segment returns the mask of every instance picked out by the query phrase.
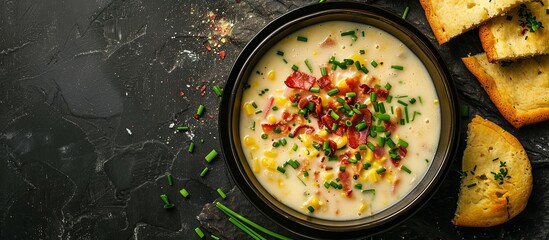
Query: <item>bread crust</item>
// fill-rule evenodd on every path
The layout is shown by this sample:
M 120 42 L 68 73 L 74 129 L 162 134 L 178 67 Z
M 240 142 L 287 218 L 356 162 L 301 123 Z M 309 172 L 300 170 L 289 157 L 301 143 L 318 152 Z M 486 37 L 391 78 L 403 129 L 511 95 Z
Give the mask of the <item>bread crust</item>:
M 489 62 L 493 63 L 494 62 L 495 62 L 498 57 L 497 52 L 495 48 L 496 40 L 490 29 L 491 29 L 491 21 L 489 21 L 489 22 L 479 27 L 479 37 L 481 41 L 482 46 L 486 53 Z
M 443 30 L 443 28 L 441 24 L 440 25 L 440 20 L 436 14 L 432 5 L 431 0 L 420 0 L 420 4 L 421 4 L 428 22 L 431 27 L 432 30 L 439 45 L 441 45 L 449 41 L 448 37 Z
M 479 63 L 477 58 L 474 56 L 466 57 L 461 59 L 469 70 L 478 80 L 487 93 L 491 100 L 506 120 L 514 126 L 514 127 L 519 128 L 525 125 L 532 124 L 549 120 L 549 108 L 544 108 L 532 109 L 528 111 L 523 111 L 515 109 L 506 97 L 499 92 L 495 81 L 484 69 Z M 517 93 L 521 95 L 526 93 Z
M 455 217 L 451 220 L 454 225 L 473 227 L 488 227 L 501 224 L 513 218 L 525 209 L 532 190 L 533 177 L 531 171 L 531 166 L 524 148 L 516 138 L 494 123 L 481 117 L 476 116 L 469 125 L 467 144 L 462 163 L 463 171 L 469 171 L 471 166 L 475 166 L 468 176 L 462 181 Z M 488 165 L 492 168 L 500 166 L 500 161 L 505 162 L 510 175 L 505 179 L 503 184 L 499 184 L 492 176 L 478 177 L 479 174 L 493 173 L 494 169 L 485 169 Z M 481 157 L 485 150 L 488 155 L 490 151 L 482 148 L 488 146 L 493 147 L 494 152 L 500 150 L 511 154 L 507 155 L 503 154 L 499 162 L 491 160 L 492 156 Z M 501 145 L 486 141 L 482 136 L 487 136 L 492 140 L 498 140 L 499 144 L 506 143 Z M 478 185 L 470 188 L 468 184 L 476 180 Z M 473 171 L 478 172 L 475 177 Z M 477 170 L 477 164 L 480 166 Z

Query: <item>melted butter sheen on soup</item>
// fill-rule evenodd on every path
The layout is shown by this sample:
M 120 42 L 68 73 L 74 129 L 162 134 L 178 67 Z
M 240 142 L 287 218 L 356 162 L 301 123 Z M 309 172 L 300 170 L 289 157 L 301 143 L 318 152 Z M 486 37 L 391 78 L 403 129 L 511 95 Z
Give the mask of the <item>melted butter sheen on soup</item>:
M 386 32 L 371 26 L 348 22 L 326 22 L 302 29 L 288 36 L 275 45 L 261 58 L 247 82 L 241 102 L 240 133 L 242 144 L 248 163 L 258 180 L 269 193 L 281 202 L 294 209 L 317 218 L 341 220 L 356 219 L 374 214 L 390 206 L 410 192 L 424 175 L 434 155 L 440 134 L 440 109 L 432 80 L 420 60 L 400 41 Z

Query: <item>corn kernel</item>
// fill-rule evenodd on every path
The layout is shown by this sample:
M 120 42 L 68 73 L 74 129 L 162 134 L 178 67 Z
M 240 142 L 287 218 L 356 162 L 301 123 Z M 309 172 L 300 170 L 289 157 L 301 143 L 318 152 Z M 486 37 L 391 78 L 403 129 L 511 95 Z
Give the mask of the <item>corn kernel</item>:
M 257 158 L 254 158 L 252 164 L 252 168 L 253 172 L 257 174 L 257 172 L 258 174 L 261 168 L 259 161 Z
M 368 148 L 367 147 L 367 151 L 365 157 L 365 158 L 368 162 L 372 162 L 374 154 L 372 150 Z
M 318 210 L 323 204 L 322 200 L 321 202 L 317 197 L 312 197 L 304 203 L 302 207 L 303 208 L 308 208 L 306 207 L 311 206 Z
M 346 82 L 346 79 L 345 79 L 338 81 L 336 85 L 339 89 L 349 89 L 349 88 Z
M 317 51 L 313 51 L 312 54 L 314 56 L 316 56 L 318 54 Z
M 286 98 L 280 97 L 276 97 L 275 100 L 276 105 L 283 106 L 288 100 Z
M 301 140 L 305 147 L 308 147 L 312 146 L 312 140 L 310 136 L 311 135 L 306 134 L 302 134 L 300 135 L 301 139 Z
M 251 115 L 255 113 L 255 109 L 250 102 L 246 102 L 245 104 L 244 102 L 244 108 L 247 115 Z
M 316 149 L 311 147 L 309 147 L 303 150 L 305 155 L 307 156 L 305 157 L 311 158 L 316 157 L 319 153 L 320 152 Z
M 273 115 L 269 115 L 268 118 L 268 122 L 271 124 L 275 124 L 277 121 L 276 117 Z
M 349 56 L 348 59 L 351 59 L 356 62 L 356 61 L 360 61 L 361 64 L 365 64 L 366 62 L 361 55 L 357 54 L 353 54 Z
M 284 188 L 285 185 L 283 180 L 280 179 L 278 182 L 278 187 L 280 188 Z
M 272 149 L 270 150 L 266 150 L 263 152 L 266 157 L 274 158 L 277 157 L 278 153 Z
M 322 174 L 322 176 L 323 180 L 327 182 L 331 181 L 334 175 L 333 171 L 324 171 Z
M 275 170 L 276 168 L 276 163 L 274 159 L 265 157 L 261 159 L 261 161 L 262 165 L 270 170 Z
M 370 181 L 374 182 L 375 184 L 378 180 L 376 171 L 370 171 L 369 174 Z
M 363 212 L 367 209 L 367 204 L 364 202 L 362 202 L 358 210 L 358 211 L 362 213 Z
M 327 137 L 328 136 L 328 132 L 326 130 L 322 129 L 323 130 L 319 130 L 318 133 L 319 135 L 323 137 Z
M 268 72 L 267 76 L 269 80 L 274 80 L 276 76 L 275 72 L 276 71 L 272 70 Z
M 244 144 L 247 146 L 251 146 L 256 144 L 254 143 L 256 143 L 254 138 L 248 135 L 247 134 L 244 138 Z
M 343 135 L 345 136 L 336 137 L 334 140 L 335 144 L 336 142 L 337 148 L 338 149 L 344 147 L 347 143 L 348 141 L 347 136 Z

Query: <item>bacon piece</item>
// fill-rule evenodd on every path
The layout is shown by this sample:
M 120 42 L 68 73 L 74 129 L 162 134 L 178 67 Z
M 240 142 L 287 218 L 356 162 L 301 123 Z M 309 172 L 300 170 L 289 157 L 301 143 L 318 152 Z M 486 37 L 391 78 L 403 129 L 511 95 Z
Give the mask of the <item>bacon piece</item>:
M 350 186 L 351 183 L 349 173 L 346 171 L 339 171 L 338 176 L 343 186 L 343 190 L 346 196 L 349 197 L 352 195 L 352 190 Z
M 387 97 L 389 92 L 386 90 L 378 88 L 374 88 L 373 91 L 375 91 L 377 96 L 377 100 L 379 101 L 383 101 L 386 100 Z
M 270 133 L 274 132 L 274 128 L 278 127 L 281 131 L 281 134 L 284 134 L 288 133 L 291 129 L 291 127 L 282 122 L 278 122 L 278 123 L 271 124 L 267 123 L 262 123 L 261 125 L 264 133 Z
M 317 80 L 317 82 L 320 88 L 322 89 L 328 86 L 332 86 L 332 82 L 329 76 L 327 75 L 325 76 L 323 76 Z
M 311 133 L 315 131 L 314 127 L 307 125 L 301 125 L 297 127 L 296 127 L 293 133 L 294 136 L 298 136 L 298 134 L 305 133 Z M 303 129 L 303 133 L 302 131 Z
M 348 87 L 352 89 L 358 86 L 359 82 L 360 82 L 358 77 L 353 77 L 351 78 L 347 78 L 345 81 Z
M 393 181 L 393 183 L 391 187 L 391 193 L 394 194 L 396 190 L 396 189 L 398 186 L 400 182 L 400 180 L 398 177 L 397 179 Z
M 360 110 L 363 114 L 358 115 L 358 114 L 353 115 L 352 119 L 351 117 L 352 126 L 348 127 L 347 130 L 348 139 L 349 145 L 350 147 L 355 148 L 362 144 L 364 144 L 367 142 L 367 138 L 369 134 L 369 129 L 371 125 L 372 120 L 372 116 L 370 111 L 365 108 Z M 361 131 L 357 131 L 355 127 L 357 123 L 358 123 L 363 119 L 367 126 L 366 128 L 365 128 Z
M 290 74 L 284 82 L 287 86 L 291 88 L 295 88 L 305 90 L 309 91 L 308 90 L 315 84 L 316 80 L 317 79 L 313 76 L 307 74 L 300 71 L 294 71 L 291 75 Z
M 407 149 L 406 148 L 402 146 L 398 146 L 398 154 L 402 157 L 406 157 L 407 153 Z
M 325 38 L 324 41 L 320 43 L 320 46 L 323 47 L 330 47 L 335 45 L 336 43 L 336 41 L 332 38 L 328 36 L 328 37 Z
M 274 97 L 271 96 L 269 99 L 268 103 L 265 108 L 264 110 L 265 114 L 264 116 L 267 117 L 269 113 L 274 102 Z
M 375 148 L 374 154 L 375 158 L 379 158 L 378 159 L 384 156 L 385 154 L 385 149 L 383 147 L 379 147 L 379 146 Z
M 369 94 L 371 93 L 371 89 L 368 85 L 364 84 L 362 84 L 359 87 L 362 89 L 362 93 L 365 94 Z
M 396 129 L 396 125 L 393 123 L 389 121 L 383 121 L 383 125 L 384 125 L 386 131 L 394 132 Z
M 332 133 L 337 134 L 335 135 L 341 136 L 343 135 L 346 129 L 346 127 L 347 126 L 336 123 L 338 122 L 332 118 L 327 112 L 326 114 L 321 117 L 318 122 L 319 126 L 320 130 L 321 129 L 325 126 L 329 129 L 331 130 L 334 123 L 339 124 L 337 125 L 339 126 L 334 132 L 332 129 Z
M 301 98 L 298 103 L 298 108 L 302 109 L 302 108 L 306 107 L 309 101 L 309 99 L 303 98 Z
M 291 121 L 298 115 L 294 113 L 292 114 L 289 113 L 285 111 L 282 114 L 282 118 L 286 123 Z
M 317 96 L 312 96 L 311 100 L 309 101 L 314 103 L 314 114 L 317 118 L 321 115 L 322 107 L 322 103 L 321 105 L 322 99 Z

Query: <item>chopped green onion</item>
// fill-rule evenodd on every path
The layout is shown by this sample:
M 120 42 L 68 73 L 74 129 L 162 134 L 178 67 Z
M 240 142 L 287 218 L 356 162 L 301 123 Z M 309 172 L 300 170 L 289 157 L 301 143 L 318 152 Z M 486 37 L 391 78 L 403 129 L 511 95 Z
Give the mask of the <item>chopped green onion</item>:
M 355 157 L 357 160 L 361 160 L 361 155 L 358 151 L 355 155 Z
M 368 162 L 367 162 L 363 164 L 363 168 L 364 170 L 368 170 L 371 166 L 372 165 Z
M 384 146 L 386 142 L 386 141 L 385 137 L 383 137 L 379 136 L 378 139 L 378 143 L 381 147 L 385 147 Z
M 366 150 L 367 148 L 368 147 L 364 144 L 360 144 L 362 145 L 359 145 L 359 150 Z
M 287 60 L 283 58 L 284 63 L 287 64 L 289 62 Z
M 377 94 L 374 92 L 373 91 L 370 95 L 370 99 L 372 103 L 377 101 Z
M 280 146 L 280 143 L 278 142 L 273 142 L 272 144 L 273 148 L 274 146 L 275 148 Z
M 361 65 L 359 61 L 355 61 L 355 66 L 357 70 L 360 70 L 361 69 Z
M 400 100 L 396 101 L 404 106 L 408 106 L 409 105 L 405 102 L 399 99 Z
M 167 178 L 169 186 L 173 186 L 173 180 L 172 175 L 168 175 Z
M 410 104 L 414 104 L 416 101 L 416 99 L 415 98 L 411 98 L 409 101 Z
M 381 120 L 388 121 L 390 120 L 390 116 L 389 114 L 385 114 L 377 113 L 379 114 L 374 114 L 374 117 Z
M 295 142 L 293 146 L 292 145 L 292 150 L 295 151 L 297 151 L 298 147 L 298 146 Z
M 387 104 L 388 103 L 391 103 L 393 97 L 391 96 L 393 95 L 388 95 L 386 99 Z
M 315 93 L 319 93 L 320 91 L 320 87 L 316 86 L 312 87 L 308 90 L 311 92 Z
M 386 113 L 386 110 L 384 105 L 383 102 L 379 102 L 378 105 L 379 111 L 382 113 Z
M 326 76 L 327 74 L 327 69 L 325 67 L 321 67 L 323 68 L 320 68 L 321 74 L 322 76 Z
M 341 172 L 345 172 L 346 168 L 345 166 L 340 166 L 339 169 Z
M 339 93 L 339 89 L 338 88 L 334 88 L 330 90 L 326 93 L 330 96 L 332 96 L 338 93 Z
M 340 103 L 345 103 L 345 100 L 343 98 L 339 97 L 335 100 Z
M 273 106 L 271 109 L 274 111 L 277 111 L 279 108 L 277 106 Z
M 375 145 L 370 142 L 367 142 L 367 145 L 370 150 L 375 151 L 376 148 Z
M 217 157 L 218 154 L 216 150 L 214 149 L 213 149 L 205 156 L 205 160 L 208 162 L 210 162 Z
M 255 114 L 259 114 L 262 113 L 262 110 L 259 110 L 255 112 Z
M 189 196 L 189 192 L 184 188 L 179 191 L 181 195 L 185 198 L 188 196 Z
M 302 36 L 298 36 L 297 39 L 299 41 L 306 42 L 309 40 L 307 38 Z
M 306 208 L 310 211 L 309 212 L 313 213 L 315 210 L 313 206 L 309 206 Z
M 199 106 L 196 113 L 197 116 L 201 116 L 203 112 L 205 107 L 203 107 L 205 106 L 201 104 L 200 106 L 199 104 Z
M 325 149 L 323 150 L 330 149 L 330 145 L 328 141 L 326 141 L 323 143 L 323 147 L 321 148 Z
M 388 81 L 385 85 L 385 88 L 388 90 L 390 90 L 392 86 Z
M 219 195 L 224 199 L 226 198 L 226 195 L 221 188 L 217 188 L 216 190 Z
M 219 97 L 223 96 L 222 95 L 222 89 L 218 86 L 217 85 L 213 87 L 213 90 L 215 94 Z
M 192 142 L 191 142 L 188 148 L 188 152 L 191 153 L 194 151 L 195 144 Z
M 370 130 L 370 135 L 373 139 L 374 138 L 377 136 L 377 132 L 372 128 Z
M 363 129 L 367 127 L 367 124 L 363 121 L 359 123 L 355 126 L 355 127 L 357 131 L 362 131 Z
M 333 123 L 332 126 L 331 130 L 333 131 L 337 130 L 339 126 L 338 125 L 337 123 Z
M 365 54 L 365 50 L 361 50 L 363 49 L 359 50 L 360 55 L 361 54 Z
M 280 56 L 284 56 L 284 52 L 279 50 L 279 51 L 276 52 L 276 54 Z
M 177 130 L 180 131 L 188 131 L 189 129 L 189 127 L 187 126 L 181 126 L 177 127 Z
M 397 65 L 391 65 L 391 68 L 398 70 L 402 70 L 405 68 L 403 66 Z
M 401 139 L 399 139 L 398 144 L 399 145 L 404 147 L 407 148 L 409 144 L 405 141 Z
M 409 174 L 411 174 L 411 170 L 404 165 L 401 166 L 401 170 L 402 170 L 408 173 Z
M 299 69 L 298 66 L 294 65 L 293 64 L 291 68 L 293 71 L 297 71 Z
M 304 171 L 303 174 L 304 177 L 308 177 L 309 175 L 308 171 Z
M 308 62 L 308 58 L 307 60 L 306 58 L 304 62 L 311 73 L 313 72 L 313 69 L 309 61 Z
M 287 141 L 283 138 L 279 140 L 279 143 L 283 146 L 285 146 L 287 143 Z
M 361 69 L 365 74 L 368 74 L 369 72 L 369 70 L 363 65 L 362 64 Z
M 211 234 L 213 235 L 210 235 L 211 238 L 215 240 L 220 240 L 220 238 L 215 235 Z
M 350 120 L 346 120 L 345 123 L 346 126 L 352 126 L 352 122 Z
M 333 155 L 335 156 L 331 156 L 327 159 L 330 161 L 334 161 L 338 160 L 338 156 L 337 156 Z
M 269 136 L 265 133 L 261 134 L 261 136 L 262 139 L 267 139 L 268 137 Z
M 350 158 L 348 159 L 349 163 L 356 164 L 358 161 L 356 159 Z
M 375 196 L 375 189 L 366 189 L 361 191 L 363 192 L 361 193 L 373 193 Z
M 341 35 L 342 36 L 354 35 L 355 33 L 355 31 L 353 30 L 350 31 L 342 32 Z
M 285 173 L 286 169 L 280 166 L 277 166 L 277 170 L 282 173 Z
M 163 202 L 164 202 L 164 206 L 162 206 L 166 209 L 171 208 L 175 206 L 172 202 L 171 204 L 166 194 L 161 194 L 160 197 Z
M 272 130 L 276 133 L 281 133 L 282 130 L 278 127 L 276 127 Z
M 358 184 L 355 184 L 354 188 L 355 186 L 355 189 L 361 190 L 362 188 L 362 184 L 360 183 L 356 183 Z
M 409 115 L 407 106 L 404 107 L 405 113 L 406 124 L 407 123 L 409 123 Z
M 393 149 L 397 146 L 396 145 L 391 138 L 386 138 L 386 143 L 389 147 L 389 148 Z
M 402 14 L 402 19 L 406 19 L 410 8 L 408 7 L 410 6 L 407 6 L 404 11 L 403 16 Z
M 350 98 L 355 97 L 356 97 L 356 93 L 354 92 L 348 92 L 347 94 L 346 92 L 346 97 Z
M 196 228 L 195 229 L 195 233 L 201 238 L 203 238 L 205 235 L 202 230 L 198 227 Z
M 206 167 L 201 171 L 200 176 L 200 177 L 204 177 L 207 173 L 209 170 L 209 169 L 210 168 Z
M 372 59 L 371 64 L 375 69 L 378 65 L 378 64 L 375 60 L 373 60 Z
M 464 118 L 468 118 L 469 116 L 469 106 L 467 105 L 461 105 L 461 116 Z
M 381 174 L 385 172 L 387 170 L 383 167 L 381 167 L 377 169 L 376 172 L 376 173 Z
M 330 111 L 330 116 L 335 120 L 337 120 L 341 117 L 338 115 L 336 115 L 338 114 L 333 111 Z

